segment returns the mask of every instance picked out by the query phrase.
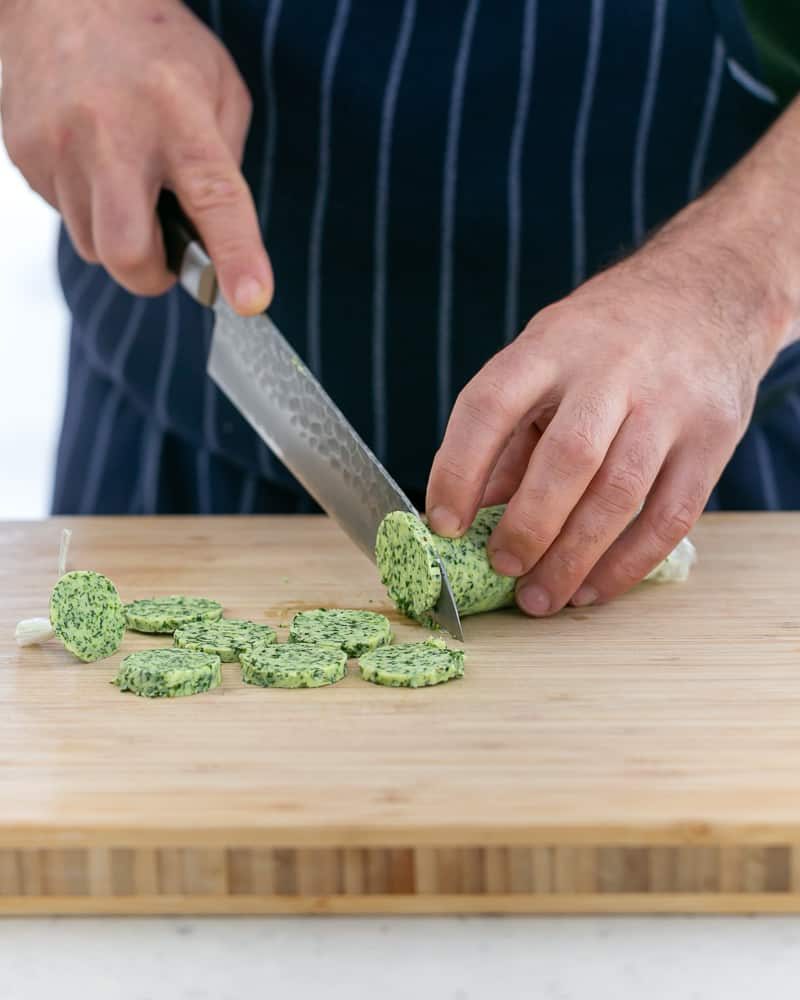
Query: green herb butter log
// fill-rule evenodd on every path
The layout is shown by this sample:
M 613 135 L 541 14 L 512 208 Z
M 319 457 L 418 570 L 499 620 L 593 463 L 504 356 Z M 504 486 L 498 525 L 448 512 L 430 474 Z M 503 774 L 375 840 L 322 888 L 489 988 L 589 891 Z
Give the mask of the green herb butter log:
M 413 514 L 406 512 L 392 512 L 386 516 L 379 527 L 376 543 L 376 561 L 382 580 L 398 609 L 413 618 L 419 618 L 435 606 L 441 589 L 441 576 L 436 556 L 441 556 L 459 612 L 463 616 L 497 609 L 513 604 L 516 578 L 503 576 L 494 571 L 489 561 L 485 545 L 505 510 L 504 504 L 480 509 L 474 523 L 460 539 L 450 539 L 435 535 Z
M 505 511 L 505 504 L 480 509 L 472 525 L 461 538 L 451 539 L 433 534 L 419 518 L 408 512 L 392 512 L 385 517 L 379 528 L 376 541 L 376 560 L 382 581 L 398 609 L 409 617 L 425 621 L 427 614 L 437 603 L 441 588 L 441 575 L 437 560 L 437 554 L 444 565 L 460 615 L 465 616 L 513 605 L 516 579 L 498 574 L 492 569 L 487 552 L 488 539 Z M 647 579 L 655 582 L 682 581 L 687 579 L 696 556 L 694 547 L 688 538 L 681 541 L 671 554 L 648 575 Z

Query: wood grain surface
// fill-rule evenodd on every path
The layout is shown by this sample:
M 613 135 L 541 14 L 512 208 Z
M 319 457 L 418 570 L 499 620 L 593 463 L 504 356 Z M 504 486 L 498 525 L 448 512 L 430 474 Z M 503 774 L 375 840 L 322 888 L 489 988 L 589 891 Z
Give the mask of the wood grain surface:
M 55 640 L 40 648 L 17 649 L 12 634 L 17 619 L 46 614 L 62 526 L 74 529 L 70 567 L 103 571 L 116 582 L 124 600 L 181 592 L 218 598 L 230 614 L 278 625 L 282 639 L 293 611 L 322 606 L 367 607 L 391 615 L 399 641 L 427 634 L 394 614 L 371 565 L 326 518 L 75 518 L 0 525 L 0 912 L 366 912 L 800 909 L 800 515 L 706 515 L 694 534 L 701 560 L 687 585 L 645 585 L 613 604 L 533 622 L 510 610 L 466 619 L 467 676 L 450 684 L 410 692 L 362 683 L 352 661 L 345 681 L 316 690 L 264 690 L 243 685 L 237 664 L 225 664 L 223 688 L 192 698 L 153 701 L 122 694 L 108 683 L 126 651 L 169 644 L 169 638 L 127 634 L 120 654 L 95 664 L 79 664 Z

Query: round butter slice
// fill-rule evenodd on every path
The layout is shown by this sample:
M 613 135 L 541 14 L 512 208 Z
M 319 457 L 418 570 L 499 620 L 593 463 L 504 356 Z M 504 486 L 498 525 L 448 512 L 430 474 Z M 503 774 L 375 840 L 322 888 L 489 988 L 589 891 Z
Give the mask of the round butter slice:
M 319 687 L 335 683 L 343 678 L 346 672 L 347 654 L 342 650 L 331 646 L 303 643 L 287 643 L 257 648 L 242 650 L 240 660 L 243 680 L 247 683 L 264 687 L 301 688 Z
M 371 611 L 336 609 L 317 609 L 301 612 L 295 615 L 290 626 L 290 642 L 330 645 L 343 649 L 349 656 L 356 657 L 392 641 L 391 623 L 384 615 Z
M 123 659 L 117 677 L 111 682 L 124 691 L 130 691 L 138 695 L 151 698 L 187 696 L 207 691 L 221 685 L 221 659 L 216 655 L 173 648 L 163 648 L 132 653 Z
M 62 576 L 52 591 L 49 612 L 51 625 L 56 635 L 68 650 L 85 662 L 92 662 L 109 656 L 119 648 L 125 629 L 125 616 L 123 606 L 115 586 L 107 577 L 92 571 L 72 571 Z
M 359 661 L 360 672 L 363 679 L 384 686 L 415 688 L 440 684 L 463 676 L 465 655 L 463 651 L 450 649 L 442 639 L 430 638 L 420 643 L 406 643 L 377 649 L 361 657 Z
M 220 603 L 211 599 L 173 595 L 168 597 L 136 600 L 125 606 L 128 629 L 148 633 L 172 633 L 182 626 L 199 621 L 215 621 L 222 617 L 223 609 Z
M 214 622 L 202 622 L 186 625 L 176 630 L 174 634 L 175 647 L 218 655 L 223 662 L 232 662 L 237 661 L 242 650 L 254 645 L 268 645 L 277 641 L 277 633 L 270 626 L 246 620 L 224 618 Z

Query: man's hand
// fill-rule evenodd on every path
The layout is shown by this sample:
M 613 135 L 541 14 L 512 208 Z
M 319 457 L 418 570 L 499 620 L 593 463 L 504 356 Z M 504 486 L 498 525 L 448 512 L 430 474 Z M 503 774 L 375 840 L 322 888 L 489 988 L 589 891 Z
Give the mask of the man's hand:
M 11 157 L 31 186 L 62 214 L 76 248 L 85 260 L 101 263 L 130 292 L 149 295 L 163 293 L 175 280 L 167 271 L 155 207 L 161 187 L 171 188 L 196 226 L 216 267 L 223 295 L 242 314 L 264 310 L 272 296 L 272 271 L 262 243 L 253 200 L 239 168 L 250 118 L 251 99 L 233 61 L 219 40 L 177 0 L 7 0 L 0 2 L 0 58 L 3 64 L 2 112 L 4 137 Z
M 520 577 L 516 597 L 521 608 L 534 616 L 555 612 L 571 600 L 577 606 L 611 599 L 639 582 L 691 529 L 749 421 L 758 383 L 780 347 L 792 339 L 800 297 L 800 102 L 722 183 L 673 219 L 641 250 L 534 317 L 516 341 L 489 361 L 459 395 L 431 473 L 426 504 L 432 528 L 455 537 L 469 525 L 479 506 L 508 501 L 508 508 L 488 544 L 493 566 L 500 573 Z

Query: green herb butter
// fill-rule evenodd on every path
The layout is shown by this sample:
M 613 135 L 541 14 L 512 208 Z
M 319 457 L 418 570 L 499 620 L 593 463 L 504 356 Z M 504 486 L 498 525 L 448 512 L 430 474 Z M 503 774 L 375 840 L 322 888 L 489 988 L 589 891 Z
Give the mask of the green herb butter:
M 254 645 L 267 645 L 277 641 L 277 634 L 271 627 L 246 620 L 224 618 L 213 622 L 201 622 L 185 625 L 174 632 L 175 647 L 218 655 L 223 662 L 232 662 L 238 660 L 240 651 Z
M 62 576 L 52 591 L 49 612 L 51 625 L 56 635 L 67 649 L 83 661 L 90 662 L 109 656 L 119 648 L 125 629 L 125 616 L 123 606 L 114 584 L 106 577 L 98 573 L 89 571 L 73 571 Z
M 419 518 L 408 512 L 392 512 L 385 517 L 378 530 L 375 553 L 381 578 L 398 610 L 428 626 L 432 623 L 427 613 L 436 606 L 441 589 L 441 578 L 436 556 L 442 559 L 460 616 L 465 616 L 509 606 L 514 603 L 516 578 L 499 575 L 492 569 L 487 550 L 487 542 L 506 509 L 506 504 L 480 509 L 472 525 L 462 537 L 453 540 L 433 534 Z M 694 547 L 688 538 L 681 541 L 665 560 L 648 575 L 647 579 L 657 582 L 686 580 L 696 557 Z
M 190 623 L 202 621 L 216 621 L 222 617 L 223 608 L 220 603 L 209 599 L 174 595 L 168 597 L 138 600 L 125 606 L 128 629 L 148 633 L 172 633 L 179 628 Z
M 379 685 L 398 687 L 419 687 L 435 685 L 464 676 L 464 651 L 449 649 L 442 639 L 430 638 L 420 643 L 406 643 L 377 649 L 361 657 L 359 661 L 360 672 L 363 679 Z
M 383 615 L 374 612 L 339 609 L 318 609 L 296 613 L 291 624 L 289 642 L 306 643 L 310 642 L 342 648 L 349 656 L 355 657 L 392 641 L 390 621 Z
M 138 695 L 151 698 L 188 696 L 206 691 L 219 686 L 222 682 L 220 657 L 212 654 L 173 648 L 162 648 L 131 653 L 123 659 L 117 677 L 111 682 L 124 691 L 130 691 Z
M 377 565 L 381 578 L 398 610 L 412 618 L 417 618 L 436 605 L 441 590 L 442 580 L 432 533 L 420 519 L 408 512 L 397 511 L 387 515 L 380 524 L 377 535 L 375 552 Z
M 289 643 L 241 650 L 240 657 L 243 680 L 247 683 L 265 687 L 302 688 L 318 687 L 335 683 L 343 678 L 346 672 L 347 654 L 342 650 L 329 645 L 316 645 L 305 643 Z
M 393 512 L 386 516 L 380 526 L 376 543 L 376 559 L 381 578 L 398 609 L 413 618 L 421 619 L 437 603 L 441 587 L 441 576 L 436 556 L 442 559 L 459 612 L 463 616 L 496 609 L 513 603 L 515 579 L 497 574 L 489 562 L 486 545 L 505 508 L 501 505 L 482 509 L 471 526 L 460 539 L 443 538 L 432 533 L 420 519 L 408 512 Z

